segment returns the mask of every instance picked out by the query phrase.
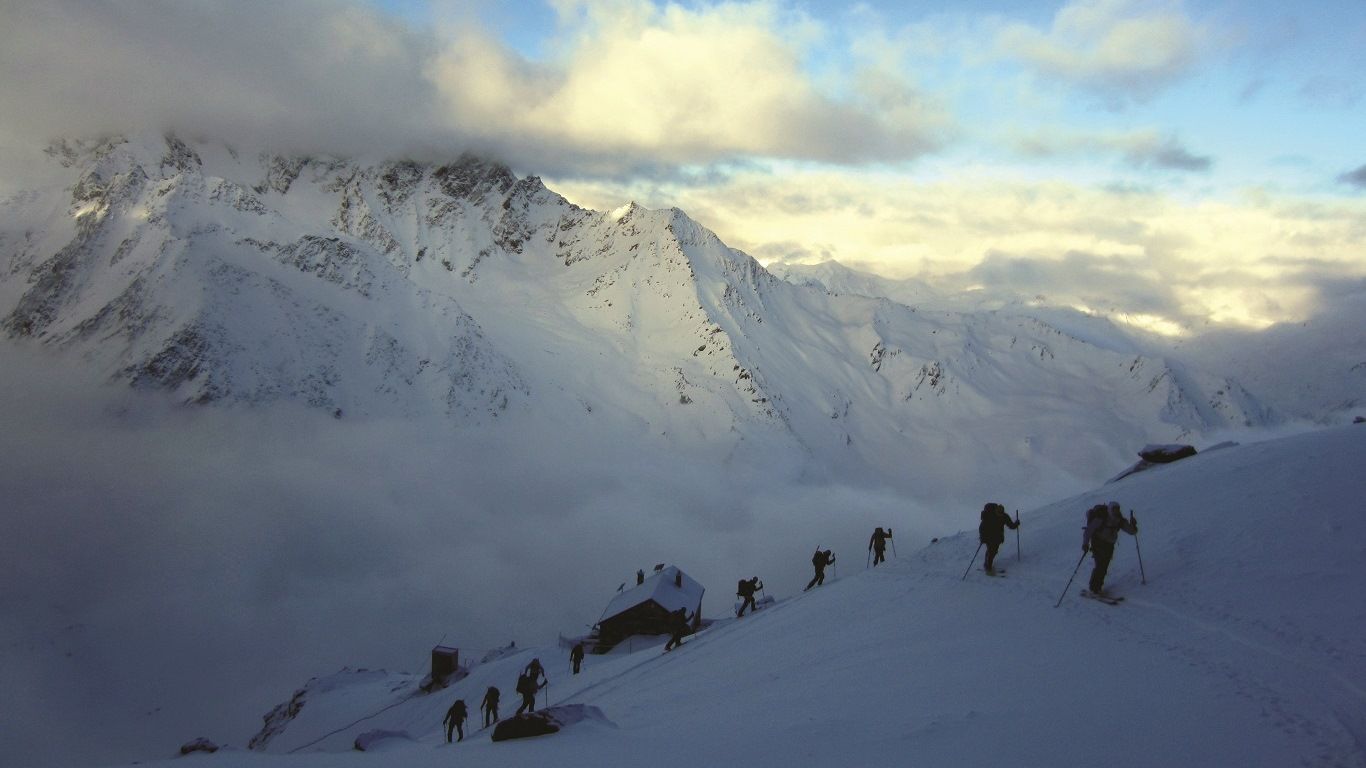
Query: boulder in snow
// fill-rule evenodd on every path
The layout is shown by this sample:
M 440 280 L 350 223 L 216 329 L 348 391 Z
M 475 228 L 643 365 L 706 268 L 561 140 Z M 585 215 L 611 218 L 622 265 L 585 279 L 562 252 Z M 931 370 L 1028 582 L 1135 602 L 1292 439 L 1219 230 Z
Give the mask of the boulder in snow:
M 1193 446 L 1182 444 L 1167 444 L 1163 445 L 1151 444 L 1145 446 L 1138 454 L 1143 460 L 1157 464 L 1174 462 L 1194 455 L 1198 452 Z
M 375 751 L 381 743 L 388 740 L 399 739 L 412 741 L 411 736 L 405 731 L 399 731 L 376 729 L 361 734 L 354 740 L 354 749 L 358 751 Z
M 1181 444 L 1148 444 L 1139 453 L 1141 460 L 1106 482 L 1113 483 L 1128 476 L 1151 468 L 1161 464 L 1171 463 L 1197 454 L 1197 450 L 1193 446 Z M 1216 447 L 1226 447 L 1222 444 Z
M 199 737 L 183 744 L 179 750 L 181 755 L 187 755 L 198 752 L 209 753 L 213 753 L 219 751 L 219 746 L 214 742 L 204 737 Z
M 593 720 L 612 725 L 599 708 L 590 705 L 573 704 L 552 707 L 502 720 L 497 724 L 491 738 L 495 742 L 557 733 L 561 728 L 570 726 L 585 720 Z

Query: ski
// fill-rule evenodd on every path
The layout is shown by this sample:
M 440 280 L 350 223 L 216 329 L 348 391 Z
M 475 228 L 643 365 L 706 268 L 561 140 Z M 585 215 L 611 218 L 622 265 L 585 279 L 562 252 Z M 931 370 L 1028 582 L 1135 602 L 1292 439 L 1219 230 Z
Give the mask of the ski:
M 1124 599 L 1124 597 L 1114 597 L 1092 593 L 1087 590 L 1082 590 L 1079 594 L 1083 597 L 1105 603 L 1111 605 L 1119 605 Z
M 1006 571 L 997 568 L 994 572 L 988 571 L 984 571 L 984 574 L 990 577 L 1002 578 L 1006 576 Z

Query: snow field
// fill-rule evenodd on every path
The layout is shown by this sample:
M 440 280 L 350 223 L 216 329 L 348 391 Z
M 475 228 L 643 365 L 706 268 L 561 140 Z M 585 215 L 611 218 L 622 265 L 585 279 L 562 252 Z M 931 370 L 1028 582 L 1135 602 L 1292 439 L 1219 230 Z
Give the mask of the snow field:
M 980 555 L 966 580 L 959 580 L 977 544 L 973 530 L 949 537 L 872 570 L 851 574 L 742 619 L 722 619 L 669 655 L 652 648 L 588 659 L 582 676 L 570 676 L 565 649 L 536 648 L 474 669 L 471 677 L 433 696 L 416 698 L 317 746 L 345 751 L 357 733 L 374 728 L 405 729 L 417 739 L 345 760 L 374 766 L 604 764 L 791 766 L 812 764 L 1025 765 L 1211 766 L 1366 765 L 1366 602 L 1349 598 L 1365 574 L 1362 466 L 1366 466 L 1366 429 L 1348 427 L 1204 454 L 1023 514 L 1021 562 L 1010 534 L 997 559 L 1007 578 L 983 577 Z M 503 715 L 516 710 L 511 681 L 533 654 L 548 663 L 552 701 L 597 705 L 617 727 L 588 723 L 549 737 L 494 745 L 481 733 L 452 748 L 441 743 L 440 718 L 451 700 L 462 696 L 473 711 L 490 683 L 504 689 Z M 1114 608 L 1076 597 L 1092 567 L 1088 556 L 1061 607 L 1053 607 L 1080 555 L 1080 523 L 1088 505 L 1113 498 L 1137 512 L 1147 585 L 1142 585 L 1134 539 L 1122 534 L 1106 585 L 1129 599 Z M 403 682 L 393 678 L 317 696 L 271 751 L 305 744 L 367 702 L 373 711 L 388 702 L 376 689 Z M 262 756 L 227 751 L 207 759 L 216 765 L 313 765 L 317 755 Z

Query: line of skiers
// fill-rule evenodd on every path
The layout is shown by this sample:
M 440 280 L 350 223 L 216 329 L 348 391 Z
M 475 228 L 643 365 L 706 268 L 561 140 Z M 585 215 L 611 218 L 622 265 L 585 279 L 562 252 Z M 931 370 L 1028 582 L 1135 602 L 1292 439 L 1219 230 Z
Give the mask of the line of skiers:
M 1132 512 L 1125 518 L 1118 502 L 1112 501 L 1107 504 L 1098 504 L 1087 510 L 1082 543 L 1083 559 L 1088 551 L 1095 561 L 1088 588 L 1093 595 L 1104 595 L 1104 583 L 1120 530 L 1134 536 L 1138 533 L 1137 522 Z M 979 548 L 986 547 L 985 573 L 996 575 L 995 558 L 1004 539 L 1004 529 L 1018 530 L 1021 524 L 1017 513 L 1013 520 L 1000 503 L 987 502 L 981 511 L 979 527 Z M 516 690 L 523 698 L 516 715 L 535 710 L 535 695 L 550 682 L 538 657 L 533 659 L 517 678 Z M 669 614 L 670 637 L 663 650 L 667 652 L 680 645 L 695 616 L 690 616 L 684 607 Z M 447 743 L 451 742 L 454 730 L 463 741 L 463 724 L 467 716 L 465 701 L 458 699 L 452 704 L 444 719 Z M 737 596 L 743 599 L 736 615 L 742 617 L 746 609 L 757 610 L 754 594 L 764 588 L 758 576 L 738 581 Z M 803 591 L 823 585 L 826 567 L 837 562 L 832 550 L 818 548 L 811 559 L 815 574 Z M 868 549 L 872 556 L 871 567 L 884 562 L 887 542 L 893 539 L 892 528 L 877 527 L 870 538 Z M 485 728 L 498 721 L 499 688 L 489 686 L 481 704 Z M 573 674 L 578 674 L 585 656 L 584 643 L 578 642 L 569 653 Z M 637 583 L 643 582 L 644 573 L 637 573 Z
M 522 702 L 517 711 L 517 715 L 535 710 L 535 695 L 550 682 L 538 657 L 534 658 L 519 675 L 515 689 L 522 697 Z M 454 741 L 464 741 L 463 725 L 467 717 L 467 707 L 463 699 L 457 699 L 447 711 L 443 723 L 446 728 L 446 741 L 451 744 L 453 732 L 459 736 Z M 501 692 L 497 687 L 490 686 L 486 691 L 480 706 L 485 728 L 499 721 L 499 707 Z M 574 663 L 576 675 L 583 656 L 581 642 L 571 654 L 571 658 L 578 657 Z

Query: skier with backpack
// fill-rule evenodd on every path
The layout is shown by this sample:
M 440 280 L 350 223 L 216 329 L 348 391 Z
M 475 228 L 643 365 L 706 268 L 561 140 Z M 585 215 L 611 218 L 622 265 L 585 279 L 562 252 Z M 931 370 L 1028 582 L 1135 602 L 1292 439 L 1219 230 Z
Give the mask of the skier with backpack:
M 524 712 L 535 712 L 535 697 L 537 693 L 549 681 L 538 658 L 533 659 L 518 678 L 516 690 L 524 699 L 515 714 L 519 715 Z
M 815 570 L 815 574 L 803 591 L 807 591 L 814 586 L 823 585 L 826 566 L 835 562 L 835 558 L 829 549 L 823 551 L 818 548 L 812 558 L 812 563 Z
M 979 540 L 986 548 L 986 555 L 984 567 L 985 572 L 990 575 L 995 575 L 994 559 L 1001 545 L 1004 541 L 1004 531 L 1007 526 L 1013 530 L 1018 528 L 1019 524 L 1011 519 L 1001 504 L 997 503 L 987 503 L 982 509 L 979 527 Z
M 887 539 L 892 538 L 892 533 L 891 529 L 884 531 L 881 527 L 877 527 L 871 537 L 869 546 L 869 550 L 873 552 L 874 556 L 872 562 L 873 568 L 885 560 L 885 552 Z
M 446 738 L 448 745 L 452 740 L 452 730 L 458 731 L 459 737 L 456 741 L 463 741 L 463 724 L 467 717 L 467 708 L 463 699 L 457 699 L 448 710 L 442 724 L 446 726 Z
M 696 615 L 689 617 L 685 608 L 679 608 L 670 613 L 670 622 L 671 636 L 663 651 L 668 652 L 682 644 L 683 635 L 687 633 L 691 621 Z
M 487 690 L 485 695 L 481 703 L 481 710 L 483 713 L 485 728 L 499 720 L 498 709 L 500 697 L 500 690 L 496 687 L 490 686 Z
M 1131 513 L 1129 520 L 1124 518 L 1118 502 L 1112 501 L 1107 504 L 1098 504 L 1089 509 L 1087 513 L 1082 545 L 1083 556 L 1089 551 L 1095 561 L 1089 584 L 1089 591 L 1092 596 L 1105 597 L 1104 582 L 1113 555 L 1116 542 L 1120 531 L 1136 536 L 1138 532 L 1137 524 Z
M 572 673 L 576 675 L 579 674 L 581 664 L 585 656 L 585 650 L 582 642 L 578 642 L 571 651 L 570 656 L 572 667 Z
M 763 589 L 763 585 L 757 576 L 747 580 L 742 579 L 738 581 L 737 590 L 737 596 L 742 598 L 742 602 L 736 617 L 742 617 L 746 608 L 757 609 L 754 595 L 756 591 Z

